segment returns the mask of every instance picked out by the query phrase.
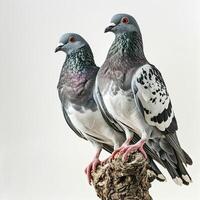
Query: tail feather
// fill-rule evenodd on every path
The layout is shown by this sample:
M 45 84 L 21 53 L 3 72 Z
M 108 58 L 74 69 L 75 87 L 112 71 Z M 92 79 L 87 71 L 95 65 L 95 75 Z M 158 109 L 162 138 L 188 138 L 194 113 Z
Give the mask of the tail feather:
M 152 171 L 153 169 L 153 171 L 156 175 L 156 179 L 162 182 L 167 180 L 166 179 L 165 177 L 157 166 L 153 160 L 149 157 L 149 164 L 151 168 Z
M 174 134 L 169 134 L 163 135 L 166 137 L 155 137 L 150 141 L 152 142 L 147 143 L 151 148 L 154 152 L 155 151 L 162 161 L 162 162 L 164 166 L 168 171 L 170 175 L 176 184 L 180 185 L 184 184 L 185 185 L 189 185 L 192 180 L 185 167 L 185 165 L 189 164 L 191 165 L 192 164 L 192 160 L 188 154 L 182 149 L 179 143 L 176 133 L 172 133 Z
M 180 185 L 184 184 L 185 185 L 189 185 L 192 181 L 192 180 L 183 163 L 179 155 L 176 151 L 174 151 L 175 157 L 176 155 L 177 163 L 175 166 L 174 164 L 172 165 L 166 158 L 163 162 L 170 175 L 176 184 Z
M 186 160 L 186 164 L 191 165 L 193 164 L 193 162 L 190 156 L 182 149 L 183 152 Z
M 174 134 L 168 134 L 167 133 L 166 138 L 169 143 L 179 155 L 182 161 L 186 164 L 187 162 L 185 156 L 185 154 L 184 154 L 182 149 L 179 143 L 176 133 L 172 133 Z
M 172 178 L 173 179 L 179 176 L 177 172 L 173 166 L 166 160 L 163 161 L 164 165 L 168 171 L 170 175 Z
M 177 166 L 177 171 L 181 177 L 183 181 L 187 186 L 191 181 L 192 183 L 192 180 L 186 169 L 181 160 L 177 155 L 178 166 L 177 164 L 178 168 Z

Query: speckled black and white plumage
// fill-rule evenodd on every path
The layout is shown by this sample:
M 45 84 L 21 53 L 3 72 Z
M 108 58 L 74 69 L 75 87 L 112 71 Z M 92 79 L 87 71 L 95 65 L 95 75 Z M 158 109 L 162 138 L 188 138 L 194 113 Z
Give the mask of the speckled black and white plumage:
M 135 75 L 133 76 L 132 85 L 132 89 L 134 92 L 136 99 L 139 103 L 139 105 L 138 105 L 143 113 L 145 119 L 149 125 L 157 127 L 158 129 L 164 133 L 174 133 L 178 129 L 176 120 L 172 107 L 171 101 L 168 94 L 166 86 L 160 72 L 152 65 L 146 64 L 136 71 Z
M 110 48 L 105 61 L 98 73 L 96 83 L 96 93 L 100 93 L 101 98 L 97 98 L 102 111 L 106 115 L 108 119 L 114 119 L 116 123 L 120 124 L 126 133 L 126 138 L 130 138 L 133 136 L 133 132 L 137 133 L 148 146 L 159 158 L 163 166 L 166 167 L 171 176 L 176 183 L 180 185 L 183 183 L 187 185 L 192 181 L 183 164 L 192 164 L 192 161 L 188 154 L 181 148 L 176 133 L 178 127 L 170 98 L 164 81 L 161 74 L 157 68 L 148 62 L 144 54 L 143 47 L 142 36 L 138 25 L 132 16 L 125 14 L 116 14 L 111 21 L 114 25 L 107 27 L 106 32 L 110 31 L 115 34 L 115 39 Z M 123 18 L 128 18 L 125 22 L 123 22 Z
M 93 94 L 96 76 L 99 69 L 95 64 L 92 52 L 89 46 L 85 40 L 76 34 L 65 34 L 62 38 L 62 43 L 67 44 L 68 42 L 66 38 L 73 36 L 78 40 L 79 44 L 70 44 L 71 46 L 65 48 L 66 59 L 62 68 L 57 88 L 58 88 L 58 92 L 61 103 L 64 116 L 65 119 L 70 128 L 81 138 L 90 141 L 95 147 L 98 150 L 104 149 L 110 153 L 117 148 L 123 143 L 125 139 L 125 135 L 123 131 L 118 128 L 120 127 L 114 127 L 113 124 L 108 121 L 106 117 L 102 115 L 94 99 L 94 95 Z M 165 179 L 164 177 L 152 159 L 152 156 L 155 154 L 145 145 L 145 150 L 147 147 L 148 155 L 148 159 L 152 169 L 159 176 L 156 178 L 162 181 Z M 131 142 L 136 143 L 139 139 L 136 134 Z M 75 45 L 77 49 L 73 49 Z M 159 163 L 159 159 L 157 156 L 157 160 Z M 57 49 L 63 48 L 62 46 Z M 80 45 L 80 48 L 77 46 Z

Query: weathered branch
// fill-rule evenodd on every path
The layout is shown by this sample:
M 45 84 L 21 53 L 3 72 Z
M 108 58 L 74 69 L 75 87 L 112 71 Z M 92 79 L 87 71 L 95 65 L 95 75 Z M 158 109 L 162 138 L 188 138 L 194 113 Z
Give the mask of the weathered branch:
M 151 186 L 150 182 L 152 182 L 155 178 L 155 174 L 148 169 L 148 164 L 141 153 L 136 152 L 136 153 L 131 154 L 127 162 L 122 160 L 121 156 L 114 159 L 114 160 L 110 161 L 103 165 L 99 165 L 96 171 L 92 173 L 93 178 L 92 182 L 95 188 L 98 197 L 99 197 L 103 200 L 152 200 L 148 190 Z

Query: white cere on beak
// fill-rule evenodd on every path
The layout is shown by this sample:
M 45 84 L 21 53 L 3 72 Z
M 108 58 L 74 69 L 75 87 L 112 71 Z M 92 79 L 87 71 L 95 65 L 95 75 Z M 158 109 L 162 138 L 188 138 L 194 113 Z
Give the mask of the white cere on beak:
M 116 24 L 112 22 L 108 25 L 111 26 L 116 26 Z

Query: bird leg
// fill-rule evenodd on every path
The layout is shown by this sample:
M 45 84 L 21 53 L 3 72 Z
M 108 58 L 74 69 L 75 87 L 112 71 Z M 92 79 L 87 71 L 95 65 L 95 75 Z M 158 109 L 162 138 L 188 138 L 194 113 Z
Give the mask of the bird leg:
M 146 160 L 147 158 L 147 157 L 146 153 L 143 148 L 144 143 L 145 145 L 145 140 L 143 139 L 140 140 L 135 144 L 130 145 L 131 140 L 132 142 L 132 137 L 131 137 L 125 141 L 120 148 L 116 149 L 112 154 L 112 156 L 111 154 L 112 159 L 117 155 L 115 154 L 119 154 L 122 155 L 123 153 L 123 159 L 126 160 L 128 159 L 129 154 L 135 151 L 140 151 L 143 155 Z
M 144 150 L 143 145 L 145 144 L 145 140 L 142 139 L 135 144 L 125 146 L 119 153 L 119 154 L 123 154 L 123 159 L 126 160 L 128 159 L 129 154 L 136 151 L 140 151 L 143 155 L 146 160 L 147 158 L 147 156 L 145 151 Z
M 133 138 L 130 138 L 128 139 L 121 145 L 122 146 L 113 151 L 112 155 L 109 157 L 112 159 L 114 159 L 117 154 L 124 148 L 128 146 L 132 139 Z
M 87 176 L 89 184 L 91 185 L 91 178 L 92 180 L 91 172 L 96 170 L 97 166 L 102 163 L 101 162 L 99 159 L 100 154 L 102 149 L 98 149 L 93 159 L 89 165 L 85 168 L 85 172 Z

